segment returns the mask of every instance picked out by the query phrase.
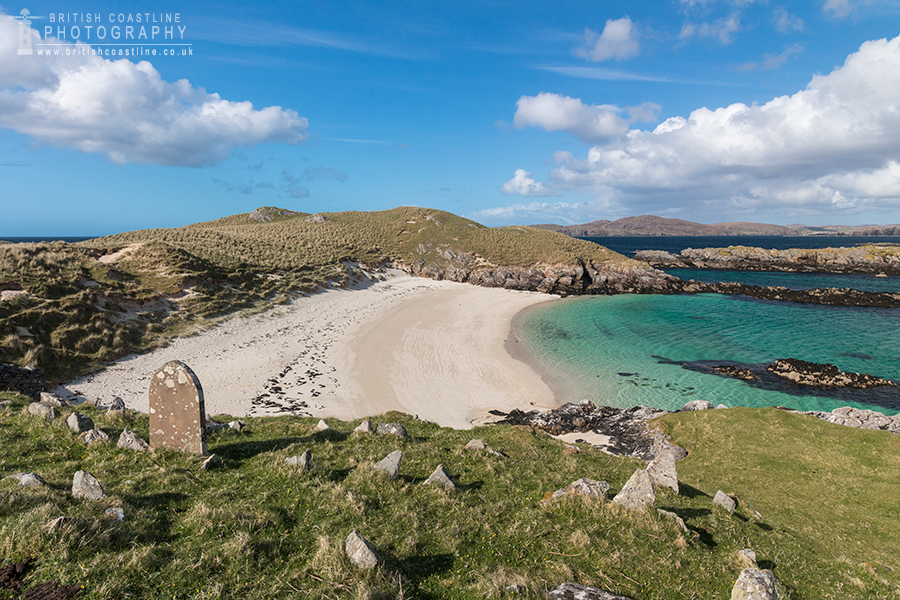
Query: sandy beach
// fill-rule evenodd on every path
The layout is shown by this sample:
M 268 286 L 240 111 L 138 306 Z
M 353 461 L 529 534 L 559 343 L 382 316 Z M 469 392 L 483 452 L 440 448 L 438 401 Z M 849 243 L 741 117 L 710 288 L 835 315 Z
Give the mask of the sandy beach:
M 257 315 L 232 318 L 207 331 L 172 341 L 167 347 L 118 361 L 103 371 L 58 387 L 57 394 L 70 398 L 100 399 L 104 405 L 119 395 L 130 409 L 148 411 L 148 382 L 153 373 L 169 360 L 179 360 L 190 366 L 202 383 L 208 415 L 252 416 L 289 413 L 351 420 L 397 410 L 446 426 L 466 429 L 485 420 L 488 410 L 551 408 L 558 405 L 554 394 L 531 367 L 510 355 L 506 348 L 513 317 L 522 309 L 553 298 L 535 292 L 520 292 L 411 277 L 395 270 L 386 281 L 352 289 L 329 289 Z

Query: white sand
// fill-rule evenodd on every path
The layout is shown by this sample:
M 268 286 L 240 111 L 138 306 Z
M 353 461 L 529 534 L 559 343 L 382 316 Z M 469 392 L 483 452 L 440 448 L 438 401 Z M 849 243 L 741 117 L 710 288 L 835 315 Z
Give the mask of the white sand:
M 237 416 L 286 413 L 353 419 L 398 410 L 441 425 L 466 429 L 483 420 L 491 408 L 506 412 L 514 408 L 553 407 L 558 404 L 552 392 L 531 367 L 509 355 L 505 347 L 513 316 L 525 307 L 549 300 L 548 295 L 488 288 L 410 277 L 395 271 L 388 280 L 361 289 L 324 291 L 259 315 L 233 318 L 206 332 L 173 341 L 168 347 L 118 361 L 102 372 L 62 386 L 56 391 L 66 397 L 100 398 L 105 405 L 115 396 L 121 396 L 129 408 L 148 411 L 147 385 L 152 374 L 167 361 L 179 360 L 191 367 L 203 385 L 207 413 Z

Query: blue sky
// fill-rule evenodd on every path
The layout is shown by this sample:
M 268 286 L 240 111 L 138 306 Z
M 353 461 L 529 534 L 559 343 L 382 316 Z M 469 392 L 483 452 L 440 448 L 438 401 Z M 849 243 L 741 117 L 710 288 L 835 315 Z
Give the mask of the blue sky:
M 98 235 L 139 228 L 178 226 L 271 205 L 307 212 L 385 209 L 404 204 L 444 209 L 492 225 L 548 222 L 575 223 L 649 213 L 709 223 L 734 220 L 816 224 L 900 223 L 900 4 L 892 0 L 681 0 L 612 2 L 329 2 L 294 3 L 42 2 L 3 6 L 0 12 L 0 235 Z M 134 48 L 192 52 L 189 56 L 104 57 L 83 53 Z M 149 39 L 154 20 L 177 14 L 184 39 Z M 24 7 L 31 13 L 33 56 L 18 56 L 19 14 Z M 148 37 L 119 46 L 128 26 L 146 26 Z M 36 55 L 57 48 L 63 55 Z

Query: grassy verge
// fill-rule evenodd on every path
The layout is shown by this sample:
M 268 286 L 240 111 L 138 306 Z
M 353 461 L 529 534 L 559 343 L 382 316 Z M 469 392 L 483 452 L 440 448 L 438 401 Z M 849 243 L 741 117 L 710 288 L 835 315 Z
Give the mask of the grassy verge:
M 531 429 L 501 426 L 458 432 L 392 413 L 378 419 L 403 422 L 414 439 L 351 434 L 357 422 L 333 422 L 334 436 L 314 433 L 315 420 L 289 417 L 247 419 L 243 433 L 224 430 L 210 436 L 210 450 L 225 458 L 223 469 L 199 471 L 200 458 L 170 452 L 140 453 L 116 449 L 114 442 L 124 425 L 87 406 L 81 409 L 111 435 L 111 442 L 84 448 L 60 421 L 48 425 L 22 414 L 25 397 L 0 394 L 13 408 L 0 415 L 0 474 L 34 470 L 51 484 L 50 490 L 17 487 L 11 480 L 0 483 L 0 555 L 13 560 L 36 556 L 33 582 L 51 579 L 85 587 L 84 598 L 355 598 L 501 598 L 517 585 L 519 598 L 542 598 L 548 589 L 567 580 L 591 584 L 637 599 L 727 598 L 740 569 L 734 552 L 749 545 L 763 565 L 774 568 L 788 599 L 896 598 L 900 589 L 897 538 L 887 525 L 898 516 L 890 483 L 896 472 L 896 438 L 885 432 L 860 432 L 789 414 L 782 423 L 766 411 L 715 411 L 667 416 L 662 422 L 692 454 L 679 464 L 683 495 L 660 491 L 656 505 L 681 514 L 696 535 L 684 535 L 675 523 L 652 512 L 632 513 L 608 502 L 568 497 L 541 508 L 538 503 L 545 494 L 581 477 L 607 480 L 617 493 L 640 461 L 612 457 L 586 446 L 579 455 L 562 454 L 562 443 Z M 804 467 L 800 461 L 779 468 L 763 457 L 791 454 L 806 430 L 804 452 L 826 456 L 815 491 L 790 487 Z M 360 572 L 342 554 L 343 541 L 353 528 L 365 535 L 385 560 L 375 572 Z M 98 502 L 74 500 L 67 490 L 77 469 L 85 469 L 101 479 L 109 497 Z M 740 494 L 764 515 L 759 520 L 743 505 L 733 517 L 712 507 L 711 496 L 718 489 Z M 400 480 L 392 481 L 371 466 L 396 448 L 404 451 Z M 421 485 L 440 462 L 460 484 L 454 493 Z M 299 474 L 284 465 L 283 459 L 307 449 L 314 454 L 314 470 Z M 756 477 L 738 476 L 723 441 L 741 436 L 741 464 Z M 461 450 L 466 441 L 480 436 L 505 457 Z M 75 519 L 52 534 L 41 531 L 46 522 L 64 514 Z M 123 507 L 127 519 L 119 524 L 102 518 L 108 507 Z M 133 415 L 128 425 L 147 439 L 147 416 Z M 867 490 L 866 500 L 837 511 L 862 486 Z M 866 459 L 866 469 L 853 467 L 846 454 Z M 825 497 L 832 502 L 830 511 L 820 509 Z

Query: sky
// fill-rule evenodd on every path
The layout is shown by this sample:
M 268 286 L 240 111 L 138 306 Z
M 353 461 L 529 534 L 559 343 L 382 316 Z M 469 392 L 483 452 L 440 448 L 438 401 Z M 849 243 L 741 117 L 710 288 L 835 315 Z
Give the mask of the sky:
M 747 221 L 807 225 L 900 223 L 900 3 L 895 0 L 724 0 L 353 2 L 335 0 L 282 3 L 54 0 L 0 5 L 0 236 L 95 236 L 142 228 L 175 227 L 272 205 L 309 213 L 419 206 L 450 211 L 492 226 L 551 222 L 569 224 L 647 214 L 702 222 Z

